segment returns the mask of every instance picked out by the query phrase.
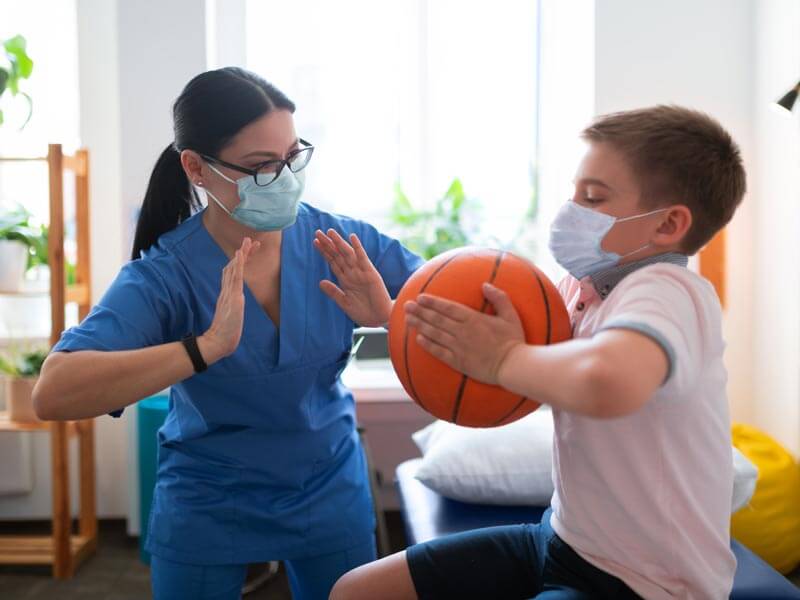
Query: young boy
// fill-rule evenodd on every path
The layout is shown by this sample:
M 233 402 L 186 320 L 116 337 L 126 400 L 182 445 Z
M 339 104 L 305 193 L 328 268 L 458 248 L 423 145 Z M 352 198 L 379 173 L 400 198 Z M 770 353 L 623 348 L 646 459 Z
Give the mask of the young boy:
M 437 358 L 476 379 L 501 386 L 552 406 L 555 424 L 552 504 L 540 524 L 497 527 L 458 534 L 421 544 L 348 573 L 335 585 L 331 598 L 522 598 L 536 596 L 552 598 L 728 598 L 736 564 L 729 546 L 729 525 L 733 475 L 720 306 L 712 285 L 686 267 L 689 255 L 695 254 L 731 219 L 745 192 L 745 176 L 738 146 L 717 122 L 703 114 L 673 105 L 602 116 L 582 133 L 589 147 L 577 171 L 574 196 L 562 208 L 551 228 L 550 249 L 569 274 L 559 286 L 573 322 L 574 340 L 551 346 L 526 346 L 516 311 L 505 293 L 487 284 L 484 292 L 498 314 L 483 314 L 459 304 L 425 295 L 406 305 L 409 323 L 416 328 L 419 342 Z

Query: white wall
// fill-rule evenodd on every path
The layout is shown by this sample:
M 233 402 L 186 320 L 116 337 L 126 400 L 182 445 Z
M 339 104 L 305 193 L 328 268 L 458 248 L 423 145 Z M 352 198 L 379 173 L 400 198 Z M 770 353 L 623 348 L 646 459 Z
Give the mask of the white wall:
M 755 20 L 756 36 L 755 55 L 756 75 L 753 86 L 754 104 L 754 127 L 756 146 L 755 176 L 750 195 L 755 215 L 755 277 L 751 290 L 755 303 L 753 359 L 755 365 L 752 404 L 753 423 L 773 435 L 796 455 L 800 455 L 800 270 L 797 263 L 800 226 L 800 105 L 792 116 L 769 105 L 793 86 L 800 77 L 800 3 L 795 0 L 770 0 L 756 3 Z
M 729 394 L 733 419 L 753 424 L 769 433 L 796 455 L 800 455 L 800 271 L 796 263 L 800 225 L 800 117 L 781 115 L 770 104 L 796 83 L 800 75 L 800 4 L 794 0 L 678 0 L 666 3 L 631 0 L 596 0 L 596 111 L 600 113 L 671 101 L 703 110 L 718 118 L 741 145 L 748 176 L 748 195 L 728 229 L 728 307 L 725 314 L 725 333 L 728 343 Z
M 753 43 L 753 2 L 749 0 L 675 0 L 668 2 L 629 0 L 596 0 L 596 111 L 602 113 L 663 103 L 676 103 L 704 111 L 714 116 L 730 131 L 741 147 L 752 188 L 755 172 L 755 158 L 752 90 L 754 78 Z M 728 303 L 725 315 L 725 334 L 728 344 L 726 359 L 730 377 L 728 390 L 734 420 L 748 421 L 752 418 L 753 378 L 752 354 L 753 340 L 753 310 L 752 301 L 755 198 L 751 190 L 728 228 Z
M 132 3 L 121 0 L 77 0 L 81 133 L 81 143 L 90 149 L 91 189 L 91 231 L 93 300 L 98 300 L 130 253 L 134 212 L 140 205 L 150 172 L 159 154 L 172 139 L 171 114 L 172 103 L 188 80 L 206 68 L 205 26 L 204 5 L 193 0 L 138 0 Z M 122 517 L 128 514 L 129 502 L 137 503 L 136 494 L 129 494 L 130 482 L 136 478 L 135 456 L 129 456 L 127 438 L 134 432 L 135 411 L 127 411 L 121 420 L 101 416 L 96 422 L 98 513 L 100 517 Z M 48 436 L 38 435 L 34 440 L 34 488 L 31 494 L 0 498 L 0 518 L 48 518 L 51 510 L 50 457 Z

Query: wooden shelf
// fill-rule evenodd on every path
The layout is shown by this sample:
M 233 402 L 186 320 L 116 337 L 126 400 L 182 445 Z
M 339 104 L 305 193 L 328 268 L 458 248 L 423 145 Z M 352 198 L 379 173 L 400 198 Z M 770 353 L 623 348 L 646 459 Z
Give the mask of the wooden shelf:
M 74 284 L 66 286 L 65 297 L 65 301 L 68 303 L 74 302 L 80 305 L 90 304 L 90 291 L 88 286 L 84 284 Z M 49 297 L 51 292 L 47 289 L 24 289 L 13 291 L 4 291 L 0 290 L 0 296 L 15 297 Z
M 63 579 L 71 578 L 78 564 L 95 551 L 97 543 L 96 490 L 94 420 L 23 423 L 9 421 L 7 413 L 0 413 L 0 432 L 49 432 L 50 438 L 53 499 L 52 534 L 48 536 L 0 536 L 0 564 L 51 564 L 54 578 Z M 60 144 L 50 144 L 47 157 L 0 157 L 0 161 L 46 161 L 48 168 L 50 215 L 48 241 L 48 263 L 50 267 L 50 279 L 47 291 L 25 290 L 13 295 L 28 296 L 49 295 L 51 319 L 50 345 L 55 345 L 65 327 L 65 306 L 69 301 L 78 303 L 78 319 L 84 319 L 91 307 L 89 228 L 89 158 L 86 149 L 78 150 L 74 156 L 64 155 Z M 77 258 L 75 268 L 76 284 L 67 286 L 64 253 L 64 170 L 73 171 L 75 176 L 75 206 Z M 80 496 L 78 535 L 73 532 L 69 487 L 69 437 L 76 434 L 78 441 Z
M 10 535 L 0 537 L 0 564 L 35 564 L 48 565 L 55 563 L 55 551 L 53 537 L 49 535 L 29 536 L 15 536 Z M 96 548 L 96 538 L 78 535 L 72 535 L 69 539 L 69 550 L 73 565 L 77 566 L 91 554 Z
M 0 432 L 9 432 L 13 431 L 24 432 L 50 432 L 53 422 L 45 421 L 35 423 L 23 423 L 11 421 L 7 412 L 0 410 Z M 78 432 L 79 422 L 73 421 L 66 422 L 67 432 L 72 435 Z

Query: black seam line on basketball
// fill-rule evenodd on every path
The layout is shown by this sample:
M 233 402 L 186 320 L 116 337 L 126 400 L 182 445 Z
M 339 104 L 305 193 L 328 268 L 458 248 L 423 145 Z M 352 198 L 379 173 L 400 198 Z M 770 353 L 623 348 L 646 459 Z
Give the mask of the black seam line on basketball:
M 545 287 L 539 275 L 535 269 L 531 269 L 536 278 L 541 290 L 543 299 L 545 304 L 545 310 L 547 318 L 546 344 L 551 344 L 551 320 L 549 300 L 546 291 Z
M 527 398 L 523 396 L 514 407 L 503 416 L 492 423 L 492 426 L 496 426 L 502 423 L 504 420 L 508 418 L 520 408 L 525 402 Z
M 406 326 L 404 334 L 404 345 L 403 349 L 406 374 L 406 378 L 411 389 L 413 399 L 425 410 L 427 410 L 416 391 L 410 371 L 408 355 L 408 346 L 409 328 Z M 420 290 L 422 294 L 437 274 L 450 262 L 455 259 L 457 254 L 446 261 L 432 273 L 428 280 L 423 285 Z
M 466 375 L 462 375 L 461 381 L 457 393 L 454 404 L 452 419 L 452 422 L 456 424 L 460 410 L 463 394 L 469 377 Z M 493 283 L 496 277 L 502 259 L 506 252 L 504 251 L 499 251 L 488 283 Z M 482 314 L 488 306 L 488 301 L 484 294 L 484 299 L 480 311 Z
M 535 269 L 531 269 L 539 284 L 542 295 L 544 300 L 547 317 L 547 337 L 546 335 L 547 344 L 549 344 L 551 339 L 551 326 L 549 306 L 549 301 L 543 283 Z M 509 417 L 524 404 L 527 398 L 523 396 L 513 408 L 502 417 L 492 424 L 496 426 Z

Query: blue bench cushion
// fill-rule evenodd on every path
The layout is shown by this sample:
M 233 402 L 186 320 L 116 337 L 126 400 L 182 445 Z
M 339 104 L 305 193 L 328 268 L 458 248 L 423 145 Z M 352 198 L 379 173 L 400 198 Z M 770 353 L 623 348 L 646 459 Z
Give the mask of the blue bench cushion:
M 409 545 L 422 542 L 449 534 L 483 527 L 539 521 L 546 507 L 506 506 L 492 506 L 465 503 L 445 498 L 427 487 L 414 477 L 421 459 L 412 459 L 399 465 L 396 472 L 402 516 Z M 731 545 L 738 562 L 731 599 L 737 600 L 764 599 L 778 600 L 789 599 L 800 600 L 800 590 L 761 559 L 733 539 Z

